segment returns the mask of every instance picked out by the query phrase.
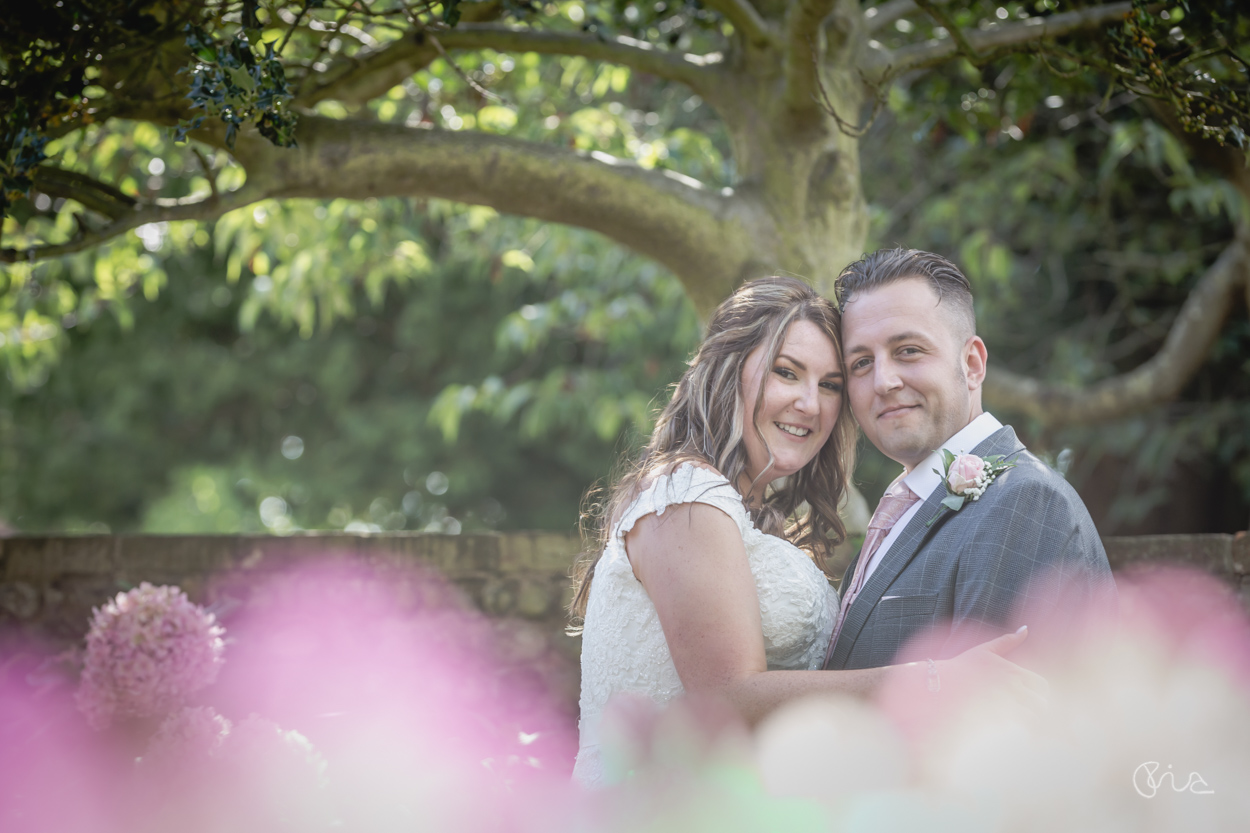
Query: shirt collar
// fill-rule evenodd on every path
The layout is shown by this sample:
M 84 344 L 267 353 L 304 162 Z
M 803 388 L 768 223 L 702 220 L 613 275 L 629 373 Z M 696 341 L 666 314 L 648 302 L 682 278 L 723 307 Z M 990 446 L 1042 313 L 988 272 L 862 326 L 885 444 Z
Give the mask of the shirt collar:
M 941 448 L 931 454 L 922 461 L 902 480 L 914 494 L 923 499 L 941 485 L 943 478 L 940 472 L 945 468 L 941 451 L 947 450 L 956 455 L 967 453 L 1004 426 L 989 412 L 983 412 L 966 426 L 942 444 Z

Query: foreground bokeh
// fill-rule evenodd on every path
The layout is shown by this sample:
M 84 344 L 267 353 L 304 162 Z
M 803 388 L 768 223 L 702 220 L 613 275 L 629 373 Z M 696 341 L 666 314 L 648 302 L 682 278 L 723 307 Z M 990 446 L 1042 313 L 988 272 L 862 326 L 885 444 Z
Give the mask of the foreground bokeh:
M 486 619 L 460 605 L 455 592 L 436 577 L 385 564 L 369 566 L 337 559 L 266 581 L 246 607 L 225 615 L 225 662 L 214 684 L 160 700 L 166 712 L 117 713 L 107 729 L 93 729 L 83 713 L 73 657 L 48 657 L 31 648 L 0 658 L 0 829 L 5 831 L 584 830 L 780 831 L 875 830 L 1048 831 L 1057 829 L 1234 831 L 1250 816 L 1250 737 L 1250 625 L 1229 591 L 1204 575 L 1168 570 L 1121 578 L 1121 618 L 1028 658 L 1051 682 L 1050 700 L 1043 711 L 1025 710 L 999 692 L 956 705 L 908 688 L 886 690 L 874 704 L 845 698 L 803 701 L 775 713 L 752 735 L 717 703 L 688 701 L 659 714 L 643 699 L 619 702 L 607 732 L 616 787 L 589 794 L 568 782 L 576 741 L 574 717 L 497 650 Z M 167 591 L 179 621 L 195 622 Z

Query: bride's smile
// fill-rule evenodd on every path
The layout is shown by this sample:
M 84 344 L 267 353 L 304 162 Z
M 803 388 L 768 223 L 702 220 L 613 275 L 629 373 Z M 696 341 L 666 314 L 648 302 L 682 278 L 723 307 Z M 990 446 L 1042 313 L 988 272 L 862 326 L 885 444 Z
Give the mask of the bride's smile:
M 769 481 L 794 474 L 808 464 L 828 440 L 840 413 L 844 379 L 840 358 L 833 342 L 812 321 L 798 320 L 789 327 L 770 372 L 765 373 L 766 345 L 760 345 L 747 357 L 742 374 L 743 408 L 749 412 L 756 411 L 755 425 L 759 431 L 745 430 L 744 441 L 748 456 L 746 475 L 758 504 Z

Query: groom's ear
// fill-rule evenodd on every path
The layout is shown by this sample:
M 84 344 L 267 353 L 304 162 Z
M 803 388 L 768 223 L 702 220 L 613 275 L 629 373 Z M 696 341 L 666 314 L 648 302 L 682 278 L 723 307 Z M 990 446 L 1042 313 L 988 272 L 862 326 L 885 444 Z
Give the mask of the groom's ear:
M 962 359 L 969 390 L 974 391 L 980 389 L 985 379 L 988 356 L 987 349 L 981 337 L 973 335 L 965 344 Z

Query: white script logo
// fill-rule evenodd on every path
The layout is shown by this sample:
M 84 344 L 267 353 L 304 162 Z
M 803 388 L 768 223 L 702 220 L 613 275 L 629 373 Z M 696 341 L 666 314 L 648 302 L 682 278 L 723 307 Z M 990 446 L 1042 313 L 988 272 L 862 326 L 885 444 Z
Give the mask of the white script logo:
M 1202 776 L 1195 772 L 1191 772 L 1187 781 L 1184 786 L 1178 786 L 1170 763 L 1166 771 L 1158 772 L 1160 764 L 1152 761 L 1143 763 L 1134 770 L 1133 779 L 1133 786 L 1142 797 L 1153 798 L 1166 780 L 1170 779 L 1173 792 L 1188 792 L 1201 795 L 1214 794 L 1214 790 L 1209 788 Z M 1208 789 L 1198 789 L 1199 785 Z

